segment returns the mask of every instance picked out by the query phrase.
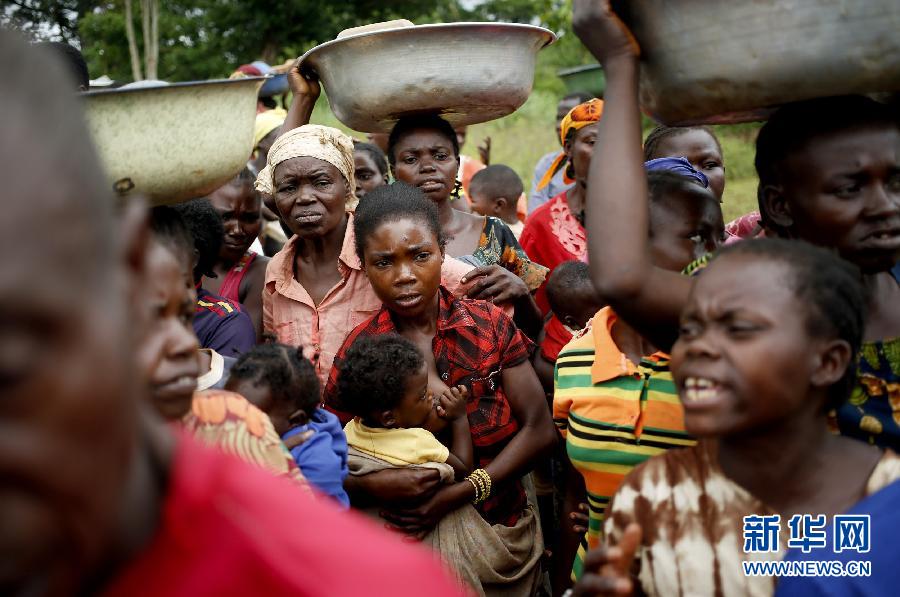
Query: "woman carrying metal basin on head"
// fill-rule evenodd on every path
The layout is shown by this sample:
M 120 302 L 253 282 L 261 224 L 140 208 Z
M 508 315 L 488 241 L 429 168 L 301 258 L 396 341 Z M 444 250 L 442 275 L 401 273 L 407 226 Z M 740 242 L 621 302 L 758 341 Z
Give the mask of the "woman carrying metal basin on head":
M 449 123 L 436 115 L 401 118 L 391 132 L 388 148 L 388 159 L 395 179 L 414 185 L 438 206 L 442 229 L 448 240 L 446 253 L 469 265 L 462 281 L 466 285 L 466 294 L 471 298 L 490 300 L 497 303 L 512 303 L 515 308 L 515 322 L 529 335 L 536 334 L 541 324 L 540 315 L 531 293 L 541 285 L 547 273 L 546 268 L 530 261 L 507 226 L 498 219 L 461 212 L 452 208 L 451 203 L 457 196 L 457 172 L 459 168 L 459 150 L 455 131 Z M 319 82 L 313 74 L 301 71 L 297 64 L 289 75 L 294 96 L 283 130 L 307 126 L 320 90 Z

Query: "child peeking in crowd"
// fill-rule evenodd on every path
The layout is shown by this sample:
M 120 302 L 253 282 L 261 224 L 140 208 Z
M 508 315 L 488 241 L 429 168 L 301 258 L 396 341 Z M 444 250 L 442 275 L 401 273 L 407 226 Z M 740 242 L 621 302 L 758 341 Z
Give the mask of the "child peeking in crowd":
M 560 351 L 589 321 L 604 305 L 594 290 L 587 263 L 572 260 L 561 263 L 549 276 L 546 286 L 546 295 L 552 312 L 547 319 L 538 341 L 540 348 L 533 356 L 534 367 L 546 390 L 552 394 L 553 386 L 553 367 Z
M 502 220 L 518 239 L 524 228 L 524 222 L 520 221 L 517 212 L 517 203 L 523 191 L 523 185 L 520 178 L 510 167 L 500 164 L 495 164 L 482 169 L 473 176 L 469 188 L 469 195 L 472 211 L 485 216 L 493 216 Z
M 336 416 L 318 407 L 320 392 L 318 380 L 312 365 L 302 354 L 302 349 L 273 343 L 257 346 L 241 356 L 232 368 L 226 389 L 240 394 L 269 416 L 276 431 L 285 443 L 303 474 L 312 485 L 345 506 L 349 506 L 349 498 L 342 485 L 347 473 L 347 443 Z
M 252 319 L 239 303 L 208 291 L 202 284 L 203 278 L 216 278 L 214 267 L 218 260 L 225 232 L 221 217 L 210 203 L 202 198 L 174 206 L 184 220 L 194 241 L 195 262 L 193 276 L 193 282 L 197 290 L 197 305 L 193 327 L 202 348 L 209 348 L 224 356 L 235 358 L 256 344 L 256 334 Z

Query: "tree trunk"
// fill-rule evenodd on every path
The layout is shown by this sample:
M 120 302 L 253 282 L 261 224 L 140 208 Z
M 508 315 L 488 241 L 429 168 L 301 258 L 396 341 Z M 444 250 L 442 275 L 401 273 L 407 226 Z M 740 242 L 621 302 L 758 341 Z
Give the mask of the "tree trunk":
M 152 68 L 152 51 L 151 20 L 151 0 L 140 0 L 143 40 L 144 50 L 143 50 L 146 78 L 149 79 L 156 79 L 155 68 Z
M 159 0 L 149 0 L 150 18 L 150 33 L 151 49 L 150 53 L 146 55 L 148 78 L 154 79 L 158 79 L 159 35 L 158 29 L 159 9 Z
M 136 44 L 133 20 L 131 0 L 124 0 L 125 12 L 125 26 L 132 71 L 133 81 L 138 81 L 143 80 L 143 76 L 141 70 L 140 58 Z

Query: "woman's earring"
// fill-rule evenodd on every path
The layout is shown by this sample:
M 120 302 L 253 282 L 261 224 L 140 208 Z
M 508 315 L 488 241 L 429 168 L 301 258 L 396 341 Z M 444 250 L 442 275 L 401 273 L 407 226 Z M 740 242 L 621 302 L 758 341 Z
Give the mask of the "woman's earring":
M 459 200 L 462 189 L 462 185 L 461 181 L 457 179 L 455 182 L 454 188 L 450 196 L 452 201 Z

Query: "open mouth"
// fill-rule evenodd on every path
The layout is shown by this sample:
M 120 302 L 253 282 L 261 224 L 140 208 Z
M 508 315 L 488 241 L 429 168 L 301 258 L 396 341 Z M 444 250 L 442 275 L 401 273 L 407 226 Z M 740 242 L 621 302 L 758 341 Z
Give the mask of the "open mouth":
M 867 246 L 874 248 L 894 249 L 900 247 L 900 228 L 887 228 L 870 233 L 863 238 L 862 243 Z
M 681 396 L 685 408 L 710 405 L 720 402 L 723 396 L 722 387 L 718 382 L 707 378 L 697 377 L 689 377 L 684 380 Z
M 405 294 L 395 298 L 394 303 L 402 307 L 407 308 L 413 307 L 421 303 L 423 299 L 422 295 L 418 294 Z

